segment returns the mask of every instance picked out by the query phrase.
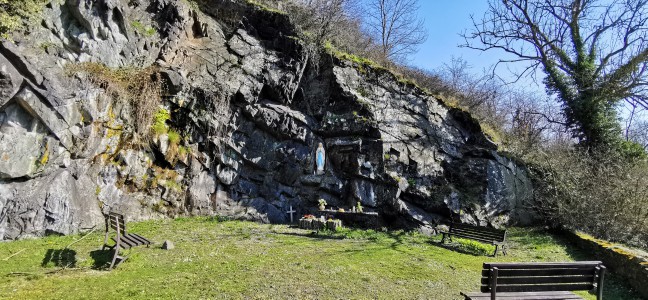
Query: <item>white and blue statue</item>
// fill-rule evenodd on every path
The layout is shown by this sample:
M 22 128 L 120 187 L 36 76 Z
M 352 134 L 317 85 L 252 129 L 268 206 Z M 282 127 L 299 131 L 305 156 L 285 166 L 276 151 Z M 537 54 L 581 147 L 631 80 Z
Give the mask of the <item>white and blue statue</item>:
M 319 175 L 323 175 L 324 173 L 325 159 L 325 151 L 322 143 L 319 143 L 318 147 L 316 151 L 316 174 Z

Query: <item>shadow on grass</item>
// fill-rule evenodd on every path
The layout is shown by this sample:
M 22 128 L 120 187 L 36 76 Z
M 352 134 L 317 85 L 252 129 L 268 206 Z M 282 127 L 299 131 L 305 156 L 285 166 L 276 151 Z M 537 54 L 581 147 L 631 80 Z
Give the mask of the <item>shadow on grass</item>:
M 316 231 L 314 231 L 307 233 L 285 232 L 276 232 L 276 234 L 301 237 L 323 240 L 341 240 L 345 238 L 342 236 L 334 236 L 326 234 L 317 233 Z
M 398 231 L 379 231 L 368 229 L 344 228 L 337 231 L 321 230 L 323 231 L 305 231 L 304 233 L 292 232 L 275 232 L 276 234 L 294 236 L 322 240 L 352 240 L 365 241 L 384 245 L 388 244 L 386 248 L 403 253 L 407 252 L 402 246 L 409 244 L 420 243 L 420 241 L 415 241 L 408 232 L 400 230 Z
M 113 256 L 113 250 L 107 249 L 103 250 L 95 250 L 90 252 L 90 255 L 93 260 L 93 264 L 91 268 L 96 270 L 100 270 L 107 269 L 109 266 Z
M 42 261 L 41 266 L 46 268 L 51 262 L 55 267 L 66 268 L 72 268 L 76 267 L 77 260 L 76 256 L 76 252 L 75 250 L 64 248 L 66 249 L 48 249 Z

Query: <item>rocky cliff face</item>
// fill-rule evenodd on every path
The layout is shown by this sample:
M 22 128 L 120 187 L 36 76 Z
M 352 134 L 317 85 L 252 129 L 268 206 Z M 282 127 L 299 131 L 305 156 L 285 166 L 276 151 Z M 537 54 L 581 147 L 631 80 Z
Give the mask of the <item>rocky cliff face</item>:
M 472 117 L 392 75 L 389 71 L 340 59 L 330 53 L 314 51 L 302 43 L 286 15 L 240 1 L 211 1 L 204 5 L 182 0 L 70 0 L 53 2 L 44 8 L 42 20 L 32 26 L 28 35 L 15 35 L 12 42 L 3 41 L 0 53 L 0 240 L 55 233 L 68 234 L 103 224 L 102 211 L 117 210 L 128 215 L 130 220 L 188 215 L 225 215 L 237 218 L 279 223 L 288 221 L 287 209 L 291 206 L 300 214 L 315 212 L 318 199 L 325 199 L 330 206 L 349 208 L 360 201 L 367 211 L 377 211 L 385 226 L 431 227 L 451 217 L 474 223 L 498 225 L 508 221 L 527 222 L 531 219 L 523 205 L 530 199 L 531 186 L 524 169 L 500 154 Z M 122 98 L 104 82 L 90 79 L 100 66 L 124 74 L 138 74 L 132 70 L 152 69 L 149 80 L 163 83 L 160 107 L 155 107 L 153 133 L 147 138 L 136 138 L 143 104 Z M 327 154 L 324 174 L 316 174 L 315 151 L 321 142 Z M 74 73 L 83 64 L 93 66 Z

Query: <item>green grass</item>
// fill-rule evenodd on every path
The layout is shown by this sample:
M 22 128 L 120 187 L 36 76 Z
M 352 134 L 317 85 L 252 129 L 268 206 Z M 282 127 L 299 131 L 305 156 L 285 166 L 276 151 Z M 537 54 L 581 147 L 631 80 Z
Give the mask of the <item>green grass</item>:
M 170 113 L 167 109 L 160 107 L 155 113 L 153 117 L 153 123 L 151 127 L 152 132 L 157 135 L 161 135 L 167 133 L 168 129 L 168 124 L 167 126 L 166 121 L 170 119 Z
M 179 144 L 181 139 L 180 135 L 177 131 L 173 129 L 169 129 L 167 135 L 168 133 L 168 139 L 169 143 L 178 145 Z
M 130 23 L 135 30 L 135 31 L 146 37 L 150 37 L 156 34 L 156 30 L 153 28 L 145 25 L 138 21 L 134 21 Z
M 439 237 L 428 238 L 419 234 L 401 231 L 367 231 L 346 229 L 318 234 L 281 225 L 263 225 L 249 222 L 229 221 L 216 218 L 182 219 L 131 223 L 130 230 L 157 242 L 152 248 L 140 247 L 130 250 L 130 258 L 113 271 L 100 270 L 109 258 L 109 254 L 97 250 L 102 243 L 103 235 L 97 231 L 64 250 L 71 243 L 82 236 L 51 237 L 2 243 L 0 249 L 0 299 L 153 299 L 164 298 L 193 299 L 199 298 L 256 299 L 415 299 L 419 298 L 460 299 L 459 291 L 478 291 L 481 264 L 485 261 L 562 261 L 589 258 L 558 238 L 535 230 L 513 228 L 510 232 L 510 252 L 508 256 L 488 257 L 482 255 L 484 245 L 460 242 L 442 247 L 438 245 Z M 618 281 L 613 274 L 606 279 L 605 299 L 640 299 Z M 168 252 L 158 247 L 166 239 L 172 240 L 177 248 Z M 62 253 L 58 259 L 48 259 L 48 248 L 53 253 Z M 55 272 L 68 263 L 74 267 Z M 15 253 L 19 253 L 7 260 L 2 260 Z

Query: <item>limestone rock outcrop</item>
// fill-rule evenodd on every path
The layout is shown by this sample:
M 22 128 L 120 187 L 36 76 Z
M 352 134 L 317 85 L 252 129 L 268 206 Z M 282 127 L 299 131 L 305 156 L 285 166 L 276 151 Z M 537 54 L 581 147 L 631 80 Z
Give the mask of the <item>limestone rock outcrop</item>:
M 287 15 L 271 11 L 243 1 L 219 0 L 196 6 L 181 0 L 85 0 L 52 1 L 44 8 L 41 22 L 26 35 L 18 35 L 0 45 L 0 240 L 48 234 L 69 234 L 103 225 L 102 213 L 116 209 L 131 221 L 185 215 L 221 215 L 264 222 L 281 223 L 290 220 L 286 212 L 291 205 L 301 214 L 317 211 L 318 199 L 325 199 L 330 206 L 349 208 L 360 202 L 365 210 L 377 212 L 388 226 L 431 228 L 450 218 L 494 227 L 507 222 L 531 222 L 534 216 L 526 207 L 533 190 L 524 167 L 501 155 L 469 113 L 445 105 L 442 100 L 402 81 L 386 70 L 344 61 L 329 53 L 309 51 Z M 159 109 L 169 114 L 160 120 L 168 132 L 158 132 L 149 139 L 135 139 L 138 105 L 115 97 L 104 85 L 92 83 L 83 74 L 70 72 L 70 65 L 93 63 L 115 69 L 156 67 L 165 86 Z M 325 174 L 315 173 L 315 150 L 320 142 L 326 149 Z

